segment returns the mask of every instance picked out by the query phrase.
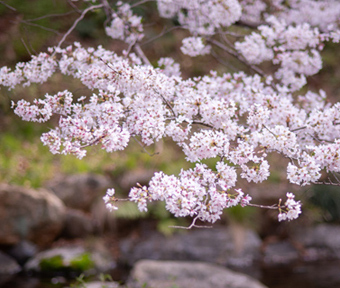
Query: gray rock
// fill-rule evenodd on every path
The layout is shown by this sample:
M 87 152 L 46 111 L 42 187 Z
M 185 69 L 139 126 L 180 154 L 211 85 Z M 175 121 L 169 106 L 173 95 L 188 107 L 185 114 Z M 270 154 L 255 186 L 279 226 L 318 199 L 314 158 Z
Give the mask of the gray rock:
M 0 184 L 0 244 L 14 245 L 25 239 L 39 245 L 46 245 L 51 243 L 59 234 L 63 226 L 65 208 L 61 200 L 52 193 L 43 189 L 35 190 L 17 186 L 13 186 L 5 184 Z
M 304 229 L 301 229 L 294 234 L 294 239 L 299 242 L 307 248 L 307 252 L 310 250 L 319 255 L 323 255 L 325 259 L 327 257 L 340 259 L 340 225 L 321 224 L 314 227 L 308 227 Z
M 268 265 L 286 265 L 291 263 L 299 259 L 299 252 L 290 242 L 286 241 L 282 241 L 280 242 L 270 243 L 266 245 L 265 250 L 264 248 L 263 262 Z
M 30 258 L 34 256 L 37 252 L 38 251 L 37 246 L 30 242 L 25 240 L 24 240 L 15 245 L 8 250 L 8 254 L 12 256 L 20 265 L 22 265 Z
M 200 288 L 265 288 L 265 286 L 256 280 L 248 276 L 214 264 L 199 262 L 162 261 L 142 260 L 137 262 L 132 271 L 128 283 L 128 288 L 139 288 L 143 287 L 154 288 L 167 288 L 171 287 L 182 288 L 187 288 L 191 287 Z
M 12 276 L 6 278 L 0 277 L 0 287 L 5 288 L 3 287 L 14 288 L 36 288 L 41 287 L 41 280 L 35 277 L 23 275 L 10 275 Z
M 92 281 L 94 282 L 89 282 L 85 284 L 85 287 L 88 288 L 118 288 L 120 287 L 118 283 L 116 282 L 106 282 L 96 281 Z
M 46 184 L 46 186 L 51 190 L 64 202 L 66 206 L 72 208 L 87 211 L 89 211 L 92 204 L 95 199 L 100 195 L 102 195 L 106 188 L 110 187 L 110 183 L 104 176 L 91 174 L 76 174 L 69 176 L 65 176 L 61 178 L 58 178 Z
M 232 229 L 224 227 L 225 228 L 219 228 L 191 230 L 184 234 L 176 234 L 168 238 L 158 233 L 152 233 L 143 239 L 127 239 L 121 242 L 120 247 L 122 256 L 121 260 L 131 265 L 138 260 L 142 259 L 165 260 L 188 260 L 210 262 L 226 265 L 237 266 L 250 266 L 260 255 L 259 251 L 261 242 L 257 234 L 250 230 L 245 230 L 243 239 L 235 243 L 234 235 Z
M 147 185 L 152 177 L 153 177 L 156 171 L 151 169 L 147 169 L 143 168 L 144 169 L 139 169 L 127 170 L 122 176 L 117 179 L 118 182 L 120 187 L 128 191 L 138 183 L 142 185 Z
M 81 238 L 85 237 L 89 235 L 93 232 L 93 223 L 91 216 L 79 210 L 68 208 L 66 211 L 65 215 L 64 228 L 62 232 L 62 236 L 68 238 Z
M 106 272 L 114 268 L 115 267 L 115 263 L 107 251 L 92 250 L 86 249 L 81 246 L 72 246 L 66 247 L 55 248 L 41 252 L 27 262 L 24 268 L 27 271 L 31 271 L 40 273 L 45 272 L 51 273 L 63 271 L 72 271 L 83 272 L 88 275 L 97 273 Z
M 21 268 L 17 262 L 11 257 L 7 255 L 0 251 L 0 275 L 10 275 L 15 274 L 21 271 Z

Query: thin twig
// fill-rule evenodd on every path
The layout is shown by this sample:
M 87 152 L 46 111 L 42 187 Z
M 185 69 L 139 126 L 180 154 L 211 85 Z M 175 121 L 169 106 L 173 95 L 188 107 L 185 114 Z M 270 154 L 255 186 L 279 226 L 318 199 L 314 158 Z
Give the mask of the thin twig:
M 26 50 L 29 55 L 32 56 L 32 53 L 30 51 L 23 38 L 20 39 Z
M 144 146 L 136 137 L 137 136 L 132 136 L 132 137 L 143 149 L 145 153 L 146 153 L 151 157 L 155 155 L 158 155 L 159 153 L 160 152 L 156 152 L 152 154 L 151 154 L 146 150 Z
M 59 42 L 57 46 L 59 48 L 60 48 L 62 44 L 73 30 L 74 30 L 77 25 L 85 16 L 89 11 L 104 7 L 103 6 L 103 4 L 99 4 L 101 5 L 96 5 L 86 8 L 88 9 L 83 10 L 79 18 L 77 18 L 69 30 L 67 31 Z
M 259 208 L 268 209 L 277 210 L 278 208 L 276 204 L 270 206 L 255 204 L 250 203 L 246 206 L 256 207 Z
M 106 27 L 109 21 L 110 22 L 112 19 L 113 10 L 107 0 L 101 0 L 101 2 L 103 5 L 103 9 L 106 15 L 106 20 L 104 22 L 104 27 Z
M 13 11 L 17 11 L 18 10 L 13 7 L 5 3 L 3 2 L 5 1 L 0 1 L 0 4 L 2 4 L 8 8 L 9 9 Z
M 295 129 L 289 130 L 292 132 L 294 132 L 305 129 L 308 127 L 306 126 L 302 126 L 304 127 L 300 127 Z
M 143 60 L 144 63 L 150 66 L 152 66 L 150 62 L 144 53 L 139 44 L 140 43 L 135 43 L 134 47 L 133 45 L 135 51 L 139 57 Z
M 215 45 L 236 58 L 241 62 L 247 66 L 260 75 L 264 77 L 265 77 L 265 73 L 262 70 L 255 66 L 249 63 L 244 57 L 232 50 L 228 47 L 220 42 L 210 38 L 211 39 L 206 39 L 207 41 Z
M 209 128 L 213 129 L 215 128 L 211 125 L 198 121 L 195 121 L 195 120 L 190 123 L 195 124 L 205 126 Z
M 25 19 L 25 21 L 30 22 L 38 21 L 43 19 L 55 17 L 61 17 L 69 15 L 75 13 L 75 11 L 70 11 L 68 12 L 56 14 L 50 14 L 35 18 L 31 19 Z
M 115 198 L 114 201 L 117 202 L 124 202 L 131 201 L 131 199 L 127 198 Z
M 267 125 L 263 125 L 263 127 L 267 130 L 276 138 L 277 138 L 279 137 L 270 130 L 270 129 L 265 126 Z
M 154 2 L 154 0 L 143 0 L 141 1 L 140 1 L 130 6 L 132 8 L 136 7 L 142 4 L 149 2 Z
M 338 183 L 340 183 L 340 179 L 338 177 L 333 170 L 331 173 L 334 177 Z
M 26 33 L 26 37 L 28 46 L 33 53 L 33 54 L 37 54 L 37 53 L 33 47 L 31 42 L 30 39 L 31 39 L 30 34 L 27 28 L 28 27 L 24 27 L 24 29 Z
M 253 29 L 257 29 L 258 27 L 258 26 L 266 24 L 266 23 L 262 21 L 263 22 L 254 23 L 256 22 L 251 23 L 253 22 L 242 20 L 241 20 L 237 22 L 237 25 L 242 26 Z
M 75 11 L 79 14 L 83 13 L 82 12 L 71 0 L 67 0 L 68 3 L 74 10 Z
M 313 182 L 313 184 L 322 185 L 329 185 L 336 186 L 340 186 L 340 183 L 329 182 L 321 181 L 315 181 L 317 182 Z
M 307 134 L 312 137 L 312 139 L 320 143 L 325 143 L 325 142 L 330 144 L 334 144 L 334 141 L 332 141 L 324 139 L 319 138 L 316 136 L 314 136 L 310 134 Z
M 183 226 L 168 226 L 171 228 L 184 229 L 189 230 L 193 228 L 193 227 L 198 228 L 212 228 L 212 226 L 208 226 L 198 225 L 195 224 L 199 217 L 200 216 L 196 216 L 193 220 L 191 224 L 187 227 Z
M 219 56 L 214 50 L 211 50 L 211 54 L 218 62 L 224 66 L 225 66 L 233 71 L 237 71 L 237 69 L 232 65 L 231 64 L 224 61 Z
M 27 25 L 40 28 L 47 31 L 52 32 L 59 35 L 60 34 L 62 34 L 56 30 L 50 28 L 34 23 L 29 22 L 25 20 L 20 20 L 18 21 Z M 14 23 L 16 22 L 14 21 L 10 21 Z
M 158 36 L 153 37 L 142 43 L 141 42 L 141 46 L 147 45 L 148 44 L 170 32 L 176 29 L 180 29 L 183 27 L 178 26 L 174 26 L 168 29 L 165 26 L 162 31 L 162 32 L 157 35 Z

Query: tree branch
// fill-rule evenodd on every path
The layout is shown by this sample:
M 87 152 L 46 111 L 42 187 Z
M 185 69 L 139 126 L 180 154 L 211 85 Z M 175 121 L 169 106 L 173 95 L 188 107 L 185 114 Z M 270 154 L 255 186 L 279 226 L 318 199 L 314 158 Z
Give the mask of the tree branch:
M 75 28 L 77 25 L 85 16 L 89 11 L 104 7 L 103 6 L 103 4 L 98 4 L 100 5 L 96 5 L 86 8 L 88 9 L 83 10 L 79 18 L 77 18 L 69 30 L 67 31 L 59 42 L 57 46 L 59 49 L 63 43 L 69 35 Z
M 4 5 L 4 6 L 13 11 L 17 11 L 18 10 L 13 7 L 5 3 L 3 2 L 5 1 L 0 1 L 0 4 Z

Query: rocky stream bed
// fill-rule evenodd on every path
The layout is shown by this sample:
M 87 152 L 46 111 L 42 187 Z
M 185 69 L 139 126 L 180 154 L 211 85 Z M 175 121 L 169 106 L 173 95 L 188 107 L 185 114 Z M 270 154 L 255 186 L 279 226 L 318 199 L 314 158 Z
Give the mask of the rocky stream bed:
M 141 287 L 168 288 L 172 287 L 257 288 L 305 287 L 314 288 L 331 288 L 340 287 L 340 226 L 327 224 L 300 227 L 294 230 L 286 237 L 272 237 L 262 238 L 253 230 L 240 225 L 217 225 L 209 229 L 180 230 L 169 236 L 165 236 L 156 230 L 152 223 L 146 220 L 125 222 L 125 234 L 119 234 L 114 226 L 118 224 L 109 217 L 98 196 L 108 183 L 104 177 L 89 175 L 77 175 L 52 184 L 45 189 L 35 190 L 0 183 L 0 288 L 36 288 L 83 287 L 93 288 L 104 287 L 119 287 L 136 288 Z M 87 284 L 75 286 L 74 281 L 80 275 L 84 275 Z M 101 274 L 111 276 L 112 281 L 103 283 L 98 280 Z

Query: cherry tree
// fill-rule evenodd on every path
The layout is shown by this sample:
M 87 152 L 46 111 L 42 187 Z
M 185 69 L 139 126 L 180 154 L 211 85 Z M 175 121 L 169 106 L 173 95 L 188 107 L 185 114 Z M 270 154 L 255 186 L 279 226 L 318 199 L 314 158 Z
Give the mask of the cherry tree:
M 340 43 L 340 2 L 335 0 L 270 0 L 171 0 L 115 2 L 82 0 L 86 5 L 75 22 L 54 47 L 33 56 L 30 61 L 17 64 L 13 69 L 6 67 L 0 68 L 0 84 L 9 89 L 48 81 L 53 74 L 60 73 L 80 80 L 83 85 L 94 94 L 90 97 L 75 98 L 72 91 L 62 91 L 36 99 L 31 103 L 23 99 L 12 104 L 15 113 L 25 121 L 46 122 L 55 114 L 60 118 L 57 126 L 42 135 L 41 140 L 53 154 L 72 154 L 81 159 L 86 156 L 86 147 L 97 145 L 109 153 L 125 149 L 131 139 L 135 139 L 145 148 L 165 138 L 170 139 L 182 149 L 187 161 L 195 163 L 194 169 L 183 170 L 177 175 L 167 175 L 161 171 L 154 174 L 148 186 L 137 185 L 129 191 L 128 201 L 136 202 L 140 211 L 147 211 L 147 203 L 153 201 L 164 201 L 167 209 L 176 217 L 192 217 L 192 228 L 198 220 L 214 223 L 221 217 L 223 210 L 236 205 L 264 207 L 251 202 L 252 197 L 240 188 L 239 179 L 245 179 L 249 182 L 260 183 L 267 180 L 271 172 L 270 154 L 276 154 L 288 159 L 287 180 L 296 185 L 324 184 L 340 185 L 335 173 L 340 171 L 340 103 L 330 104 L 324 91 L 308 90 L 308 77 L 317 74 L 322 68 L 321 52 L 327 42 Z M 152 65 L 144 53 L 141 45 L 149 40 L 146 32 L 148 20 L 135 13 L 136 8 L 146 6 L 164 19 L 172 19 L 173 26 L 165 28 L 159 37 L 176 29 L 186 30 L 188 37 L 182 39 L 180 51 L 194 59 L 210 54 L 223 63 L 226 56 L 233 57 L 248 69 L 234 73 L 219 73 L 215 71 L 193 78 L 186 78 L 181 75 L 181 64 L 169 57 L 160 58 L 157 65 Z M 101 8 L 107 17 L 105 31 L 108 37 L 127 43 L 121 56 L 102 47 L 85 48 L 79 43 L 67 46 L 65 41 L 85 15 Z M 301 212 L 301 203 L 287 190 L 286 199 L 266 208 L 277 209 L 279 221 L 297 219 Z M 115 190 L 111 187 L 103 198 L 109 210 L 117 210 Z M 204 159 L 217 159 L 215 168 L 204 164 Z

